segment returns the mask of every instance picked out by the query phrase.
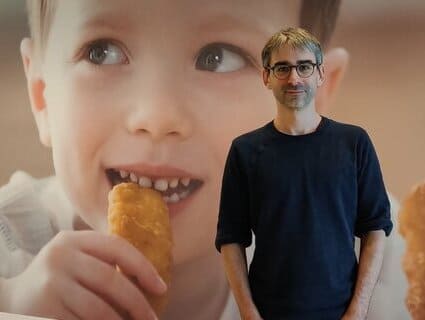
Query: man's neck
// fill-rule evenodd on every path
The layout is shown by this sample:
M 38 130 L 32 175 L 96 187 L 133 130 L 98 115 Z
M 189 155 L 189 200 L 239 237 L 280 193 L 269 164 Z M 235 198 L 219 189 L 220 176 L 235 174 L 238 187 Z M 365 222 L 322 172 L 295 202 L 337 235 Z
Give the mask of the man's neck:
M 222 264 L 219 256 L 216 253 L 207 255 L 203 258 L 193 263 L 183 265 L 174 269 L 172 282 L 169 293 L 169 299 L 170 303 L 167 308 L 161 319 L 215 320 L 220 318 L 228 299 L 229 293 L 229 289 Z
M 301 110 L 294 109 L 290 109 L 286 107 L 278 106 L 278 111 L 276 116 L 273 122 L 277 130 L 283 133 L 290 135 L 303 135 L 311 133 L 315 131 L 320 123 L 321 117 L 317 112 L 314 105 L 305 108 Z

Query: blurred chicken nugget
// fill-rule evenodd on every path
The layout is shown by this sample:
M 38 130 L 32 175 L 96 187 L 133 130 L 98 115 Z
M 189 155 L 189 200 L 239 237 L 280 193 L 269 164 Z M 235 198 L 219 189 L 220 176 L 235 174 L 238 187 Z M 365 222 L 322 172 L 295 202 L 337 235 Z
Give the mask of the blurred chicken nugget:
M 404 237 L 406 241 L 406 252 L 403 259 L 403 267 L 408 279 L 409 285 L 408 293 L 406 299 L 406 304 L 414 320 L 421 320 L 425 319 L 425 182 L 424 184 L 416 186 L 403 202 L 399 216 L 400 228 L 400 232 Z
M 168 211 L 168 208 L 159 192 L 155 190 L 147 188 L 142 188 L 138 185 L 133 183 L 122 183 L 115 186 L 110 192 L 108 198 L 109 202 L 108 215 L 109 232 L 123 237 L 136 247 L 154 266 L 164 281 L 169 285 L 171 280 L 172 250 L 172 237 Z M 160 296 L 144 293 L 149 302 L 157 314 L 161 313 L 165 307 L 167 300 L 167 294 Z

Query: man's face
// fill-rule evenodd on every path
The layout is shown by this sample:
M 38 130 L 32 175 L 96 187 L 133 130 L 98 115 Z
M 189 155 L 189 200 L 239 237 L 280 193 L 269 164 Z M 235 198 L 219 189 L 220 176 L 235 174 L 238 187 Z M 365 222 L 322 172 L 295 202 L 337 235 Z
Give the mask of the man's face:
M 191 258 L 215 252 L 213 244 L 215 235 L 222 173 L 229 145 L 233 138 L 264 124 L 272 118 L 275 112 L 274 100 L 263 87 L 261 82 L 259 53 L 270 35 L 282 27 L 297 24 L 299 1 L 268 1 L 267 7 L 260 1 L 237 0 L 213 2 L 205 0 L 157 1 L 121 0 L 60 0 L 52 23 L 43 64 L 41 68 L 44 84 L 46 128 L 50 136 L 56 173 L 78 214 L 94 229 L 106 230 L 107 196 L 112 184 L 111 175 L 133 173 L 132 178 L 152 185 L 160 179 L 159 185 L 167 187 L 163 192 L 168 199 L 175 242 L 175 262 L 179 264 Z
M 289 46 L 283 46 L 278 50 L 273 52 L 270 61 L 270 67 L 277 65 L 282 66 L 282 70 L 288 69 L 285 67 L 299 65 L 299 73 L 295 68 L 291 68 L 288 76 L 280 80 L 278 71 L 274 74 L 271 69 L 267 77 L 267 87 L 272 90 L 274 96 L 278 104 L 283 107 L 295 110 L 301 110 L 310 107 L 314 107 L 315 97 L 317 89 L 323 82 L 323 70 L 319 71 L 320 67 L 314 66 L 316 63 L 315 55 L 310 51 L 306 49 L 294 49 Z M 313 68 L 313 73 L 308 76 L 303 75 L 303 69 L 313 65 Z

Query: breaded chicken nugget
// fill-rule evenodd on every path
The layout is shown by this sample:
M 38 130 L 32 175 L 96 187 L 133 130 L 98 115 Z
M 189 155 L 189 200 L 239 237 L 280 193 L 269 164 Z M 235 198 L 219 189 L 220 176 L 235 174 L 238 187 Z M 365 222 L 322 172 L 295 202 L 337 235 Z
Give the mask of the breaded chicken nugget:
M 406 252 L 403 259 L 403 267 L 408 279 L 409 285 L 408 293 L 406 299 L 406 304 L 413 319 L 416 320 L 425 319 L 425 182 L 423 184 L 416 186 L 403 202 L 399 216 L 400 228 L 400 232 L 404 237 L 406 241 Z
M 138 185 L 133 183 L 122 183 L 115 186 L 110 192 L 108 198 L 109 202 L 108 215 L 109 232 L 123 237 L 136 247 L 155 267 L 168 286 L 171 280 L 172 252 L 172 237 L 168 212 L 168 208 L 159 192 L 155 190 L 147 188 L 142 188 Z M 144 293 L 156 313 L 159 315 L 166 305 L 167 298 L 166 294 L 162 296 L 157 296 Z

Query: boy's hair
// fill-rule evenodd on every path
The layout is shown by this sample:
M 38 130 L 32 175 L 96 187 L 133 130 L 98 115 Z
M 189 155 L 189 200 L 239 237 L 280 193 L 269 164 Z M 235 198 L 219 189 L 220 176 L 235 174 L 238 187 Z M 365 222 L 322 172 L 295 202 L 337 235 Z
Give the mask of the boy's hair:
M 340 5 L 340 0 L 302 0 L 302 3 L 299 17 L 300 27 L 314 34 L 321 42 L 323 46 L 327 45 L 335 27 Z M 45 48 L 57 0 L 26 0 L 29 24 L 31 36 L 35 43 L 36 51 L 41 53 Z
M 319 40 L 323 47 L 327 46 L 334 31 L 339 12 L 341 0 L 302 0 L 302 4 L 299 17 L 299 26 L 312 34 Z
M 307 50 L 313 53 L 316 59 L 315 63 L 321 65 L 323 61 L 323 55 L 320 43 L 315 37 L 305 30 L 301 28 L 291 28 L 283 29 L 277 32 L 268 40 L 263 49 L 261 54 L 262 62 L 264 68 L 270 67 L 270 62 L 272 53 L 276 51 L 280 48 L 284 46 L 288 46 L 294 49 L 302 49 Z
M 43 53 L 46 45 L 50 27 L 53 17 L 56 5 L 57 0 L 26 0 L 27 11 L 30 34 L 33 40 L 35 48 L 35 52 L 38 54 Z

